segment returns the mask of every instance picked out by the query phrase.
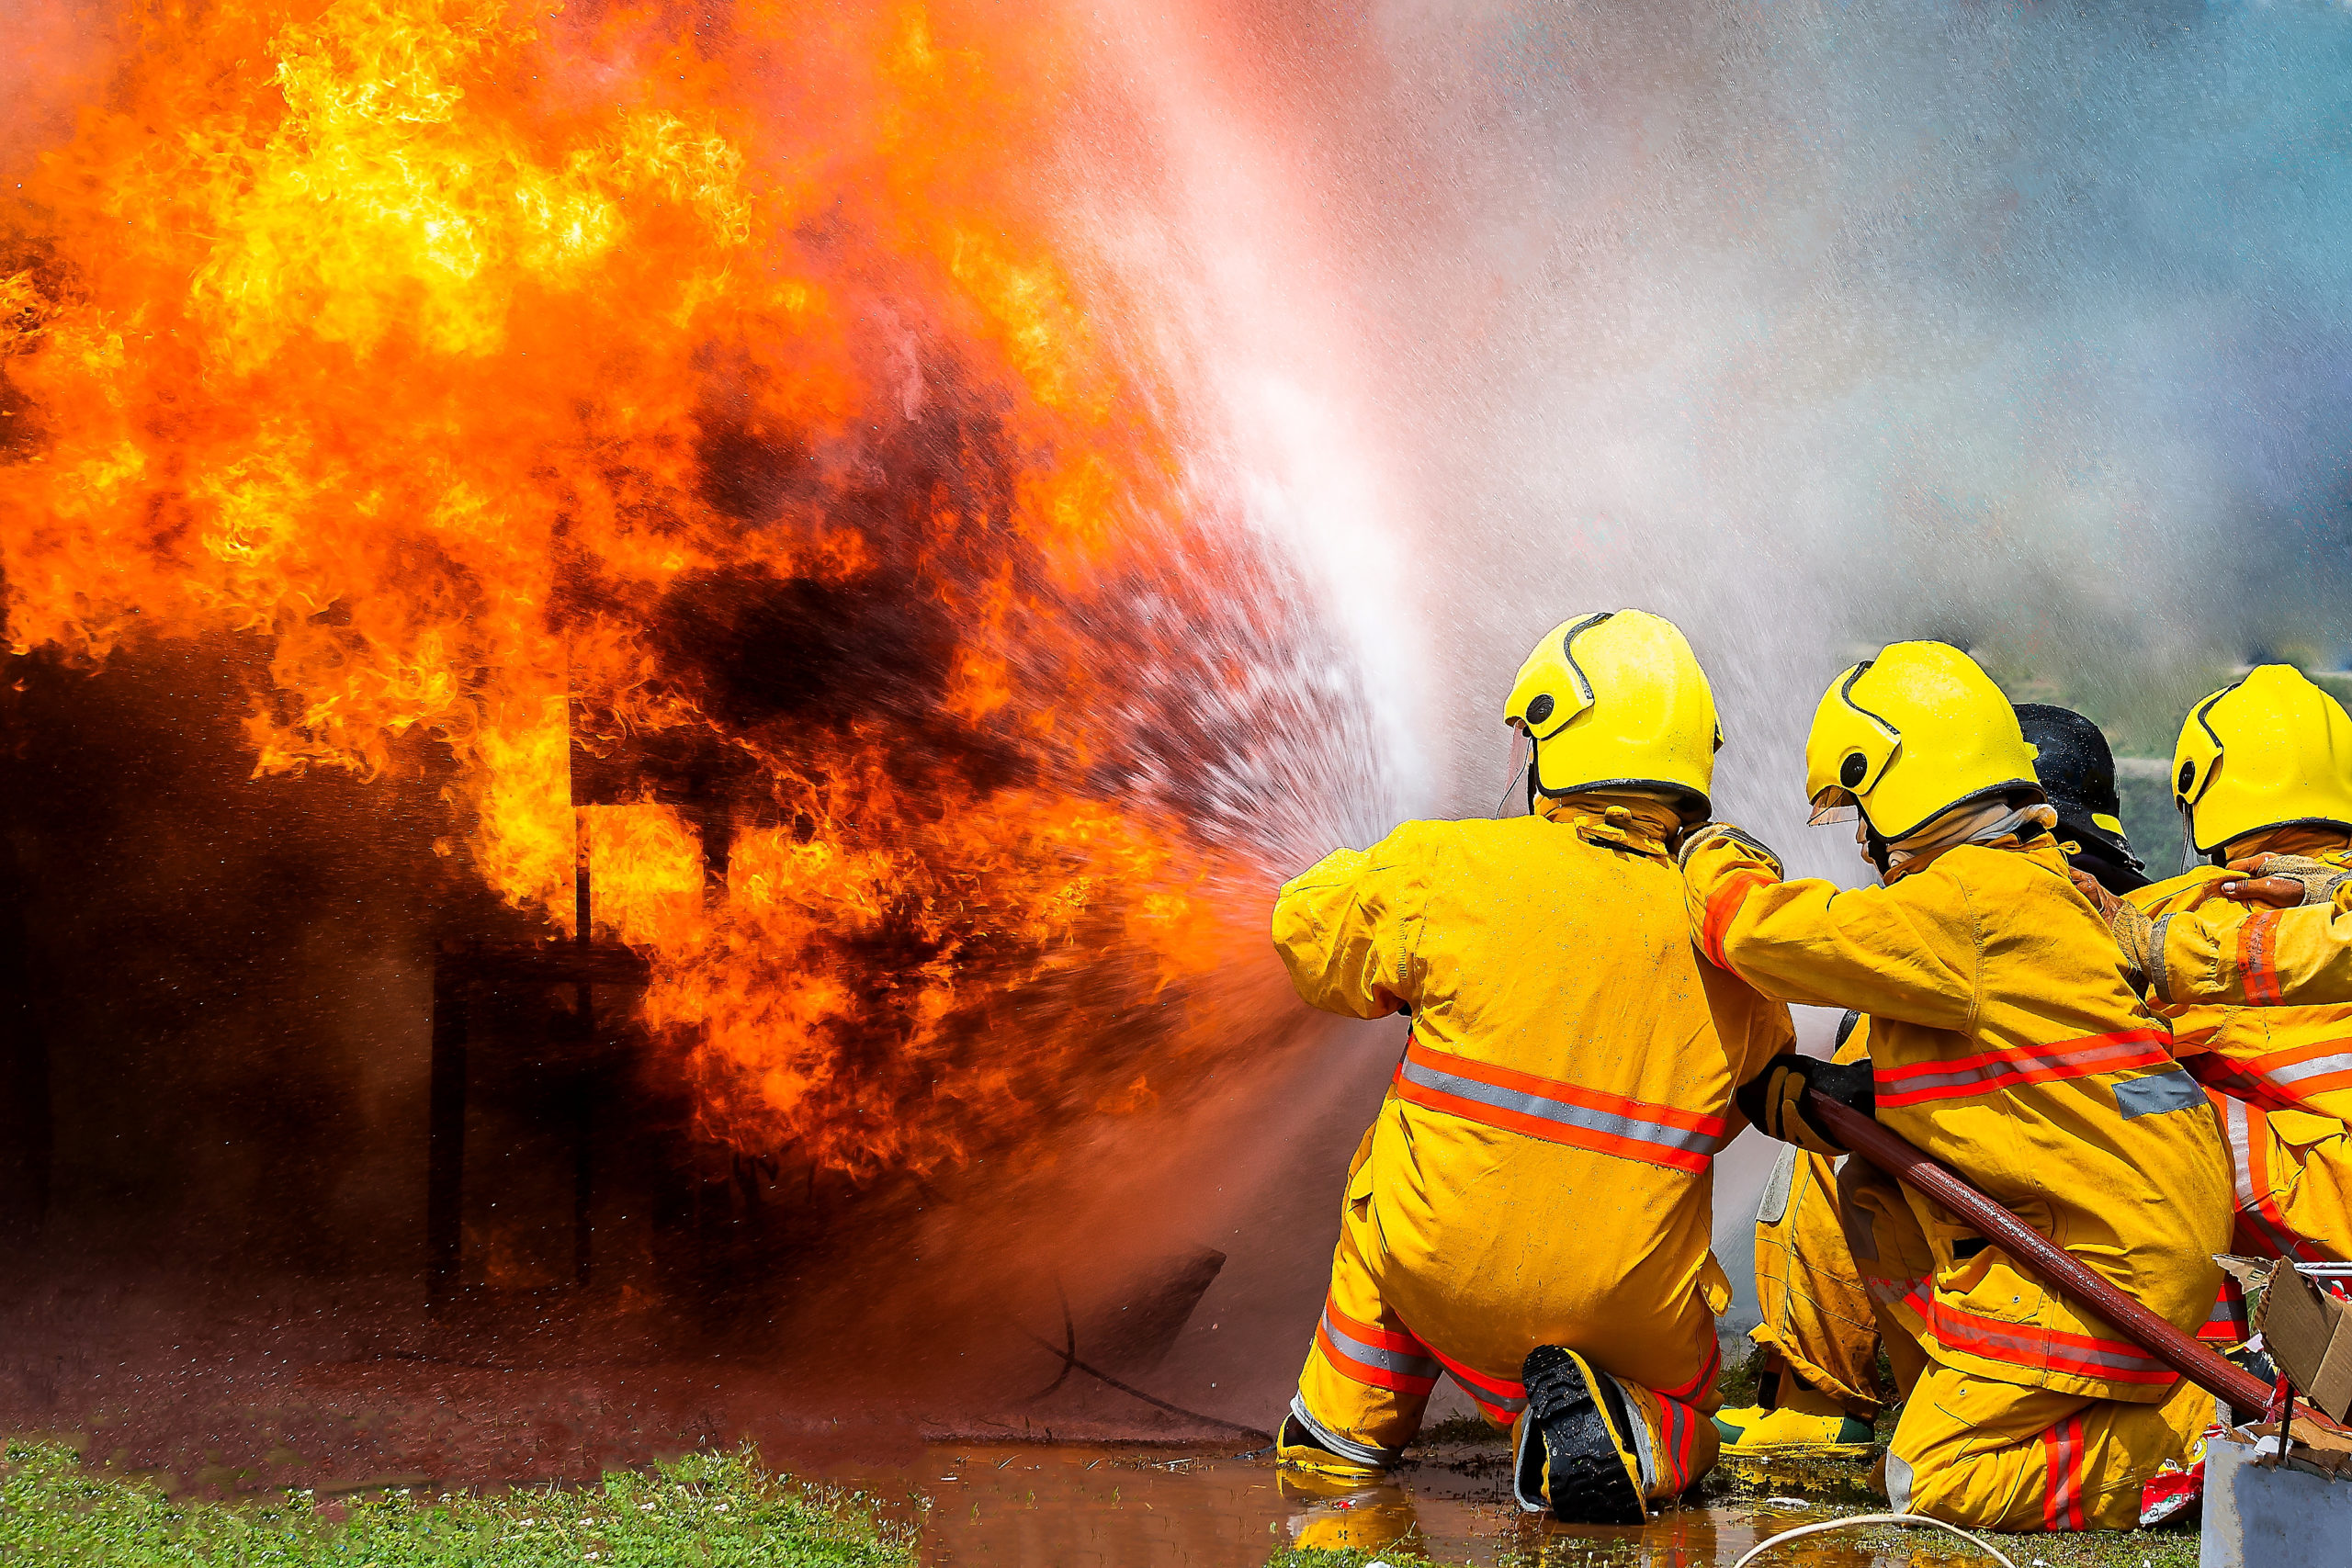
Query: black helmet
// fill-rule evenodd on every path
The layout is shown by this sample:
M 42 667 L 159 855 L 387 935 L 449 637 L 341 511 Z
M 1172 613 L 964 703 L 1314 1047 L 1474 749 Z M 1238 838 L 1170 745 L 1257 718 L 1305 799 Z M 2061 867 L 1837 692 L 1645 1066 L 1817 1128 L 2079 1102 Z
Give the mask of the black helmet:
M 2107 739 L 2096 724 L 2074 710 L 2050 705 L 2020 704 L 2015 708 L 2026 740 L 2038 749 L 2035 773 L 2059 818 L 2059 838 L 2074 840 L 2081 847 L 2074 861 L 2118 895 L 2148 886 L 2141 862 L 2132 854 L 2120 820 L 2113 756 Z

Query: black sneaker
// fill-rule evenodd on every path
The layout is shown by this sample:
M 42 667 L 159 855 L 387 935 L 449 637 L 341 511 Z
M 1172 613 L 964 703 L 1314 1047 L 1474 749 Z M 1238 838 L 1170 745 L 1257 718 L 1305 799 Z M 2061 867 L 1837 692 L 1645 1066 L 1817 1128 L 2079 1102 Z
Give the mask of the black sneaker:
M 1521 1506 L 1531 1512 L 1547 1511 L 1564 1523 L 1638 1526 L 1648 1517 L 1632 1433 L 1633 1416 L 1614 1381 L 1592 1370 L 1577 1353 L 1559 1347 L 1543 1346 L 1529 1354 L 1521 1372 L 1529 1401 L 1521 1420 L 1514 1468 L 1514 1486 Z

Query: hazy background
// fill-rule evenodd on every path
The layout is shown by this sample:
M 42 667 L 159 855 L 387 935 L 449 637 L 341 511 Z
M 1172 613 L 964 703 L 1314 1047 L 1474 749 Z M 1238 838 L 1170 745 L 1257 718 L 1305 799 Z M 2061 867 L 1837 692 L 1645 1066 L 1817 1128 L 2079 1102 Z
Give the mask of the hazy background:
M 1896 637 L 1939 637 L 1973 649 L 2016 697 L 2079 705 L 2130 755 L 2167 758 L 2181 713 L 2249 659 L 2341 671 L 2352 629 L 2345 614 L 2352 192 L 2352 11 L 2336 5 L 1490 4 L 1348 6 L 1205 6 L 1176 20 L 1137 3 L 1100 12 L 1104 57 L 1159 117 L 1176 214 L 1163 231 L 1120 234 L 1132 265 L 1161 268 L 1204 337 L 1270 525 L 1292 531 L 1363 646 L 1363 678 L 1393 727 L 1385 817 L 1491 813 L 1509 758 L 1498 707 L 1518 661 L 1543 630 L 1577 611 L 1630 604 L 1675 617 L 1711 671 L 1724 716 L 1716 801 L 1808 871 L 1859 882 L 1865 870 L 1845 833 L 1802 829 L 1801 745 L 1814 703 L 1837 670 Z M 1742 1278 L 1753 1191 L 1771 1151 L 1751 1139 L 1722 1161 L 1718 1243 Z M 2128 824 L 2157 875 L 2177 869 L 2177 832 L 2154 766 L 2126 783 Z M 1333 1070 L 1385 1076 L 1394 1032 L 1369 1025 L 1331 1046 Z M 1325 1148 L 1301 1156 L 1300 1185 L 1337 1182 Z

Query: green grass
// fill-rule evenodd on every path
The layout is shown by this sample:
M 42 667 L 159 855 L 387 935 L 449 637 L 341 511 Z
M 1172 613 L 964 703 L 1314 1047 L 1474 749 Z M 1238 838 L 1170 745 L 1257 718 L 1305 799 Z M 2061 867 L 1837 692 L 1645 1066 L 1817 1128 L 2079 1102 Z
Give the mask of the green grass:
M 761 1470 L 748 1451 L 693 1456 L 644 1473 L 616 1472 L 594 1487 L 423 1495 L 399 1490 L 328 1504 L 299 1491 L 282 1501 L 229 1505 L 174 1501 L 151 1483 L 93 1475 L 63 1444 L 11 1442 L 0 1461 L 0 1562 L 38 1562 L 60 1568 L 910 1568 L 915 1562 L 910 1530 L 876 1520 L 859 1496 L 799 1487 Z

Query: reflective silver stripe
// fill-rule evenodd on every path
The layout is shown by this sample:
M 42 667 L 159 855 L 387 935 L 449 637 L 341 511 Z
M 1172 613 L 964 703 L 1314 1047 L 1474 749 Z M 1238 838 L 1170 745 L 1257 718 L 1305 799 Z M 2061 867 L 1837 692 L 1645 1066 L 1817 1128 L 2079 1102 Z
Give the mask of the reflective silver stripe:
M 1366 1465 L 1387 1468 L 1402 1455 L 1403 1449 L 1378 1449 L 1340 1436 L 1317 1419 L 1307 1407 L 1302 1392 L 1294 1394 L 1290 1413 L 1320 1443 L 1333 1453 Z
M 1490 1391 L 1471 1382 L 1459 1374 L 1449 1371 L 1455 1383 L 1477 1404 L 1487 1408 L 1511 1413 L 1524 1411 L 1528 1402 L 1524 1396 L 1513 1398 L 1498 1397 Z
M 1645 1491 L 1657 1483 L 1659 1472 L 1657 1460 L 1653 1451 L 1649 1430 L 1630 1388 L 1623 1381 L 1605 1372 L 1599 1372 L 1600 1376 L 1608 1377 L 1617 1387 L 1627 1416 L 1627 1424 L 1631 1430 L 1629 1434 L 1635 1450 L 1640 1482 Z
M 2333 1055 L 2315 1058 L 2273 1069 L 2263 1070 L 2258 1076 L 2276 1085 L 2286 1086 L 2327 1074 L 2352 1071 L 2352 1055 Z
M 2251 1209 L 2256 1199 L 2250 1181 L 2250 1120 L 2244 1103 L 2225 1095 L 2222 1100 L 2225 1132 L 2232 1153 L 2236 1202 L 2241 1210 Z
M 1439 1361 L 1430 1358 L 1416 1358 L 1406 1353 L 1374 1346 L 1349 1335 L 1333 1323 L 1328 1309 L 1321 1318 L 1321 1326 L 1335 1345 L 1351 1358 L 1364 1364 L 1406 1376 L 1436 1378 L 1442 1370 Z
M 1544 1462 L 1543 1446 L 1533 1420 L 1524 1420 L 1516 1424 L 1513 1435 L 1513 1491 L 1515 1499 L 1523 1512 L 1536 1514 L 1548 1513 L 1548 1503 L 1541 1495 Z M 1532 1442 L 1537 1446 L 1533 1462 L 1530 1462 L 1529 1446 Z
M 1898 1513 L 1909 1513 L 1911 1509 L 1914 1476 L 1911 1465 L 1890 1449 L 1885 1457 L 1883 1477 L 1892 1508 Z
M 1716 1138 L 1703 1132 L 1687 1130 L 1584 1107 L 1536 1094 L 1504 1089 L 1483 1081 L 1442 1072 L 1417 1062 L 1409 1055 L 1400 1067 L 1401 1076 L 1415 1085 L 1497 1109 L 1586 1131 L 1696 1154 L 1712 1155 L 1719 1145 Z
M 2165 955 L 2165 947 L 2168 925 L 2175 916 L 2167 914 L 2154 921 L 2151 932 L 2147 968 L 2152 993 L 2159 1002 L 2170 1004 L 2173 1000 L 2169 990 Z
M 1760 1198 L 1757 1216 L 1757 1223 L 1761 1225 L 1777 1225 L 1784 1217 L 1792 1188 L 1796 1163 L 1802 1151 L 1794 1143 L 1782 1145 Z
M 1982 1325 L 1978 1324 L 1957 1325 L 1965 1337 L 1950 1348 L 1966 1352 L 1977 1345 L 2041 1353 L 2046 1362 L 2053 1353 L 2094 1365 L 2123 1371 L 2159 1369 L 2163 1365 L 2151 1356 L 2123 1348 L 2109 1350 L 2068 1344 L 2060 1345 Z M 1934 1325 L 1941 1340 L 1940 1314 Z
M 2049 1055 L 2038 1053 L 2004 1055 L 1991 1062 L 1950 1067 L 1940 1072 L 1887 1075 L 1888 1091 L 1896 1096 L 1911 1095 L 1923 1089 L 1949 1088 L 1973 1082 L 1984 1082 L 2039 1068 L 2056 1069 L 2073 1067 L 2086 1071 L 2096 1070 L 2104 1060 L 2119 1055 L 2132 1056 L 2143 1054 L 2153 1043 L 2136 1040 L 2109 1042 L 2080 1051 Z
M 1900 1305 L 1916 1294 L 1919 1294 L 1928 1281 L 1928 1275 L 1907 1284 L 1878 1278 L 1866 1278 L 1867 1292 L 1883 1305 L 1894 1306 Z M 1932 1304 L 1930 1300 L 1922 1300 L 1922 1308 Z

